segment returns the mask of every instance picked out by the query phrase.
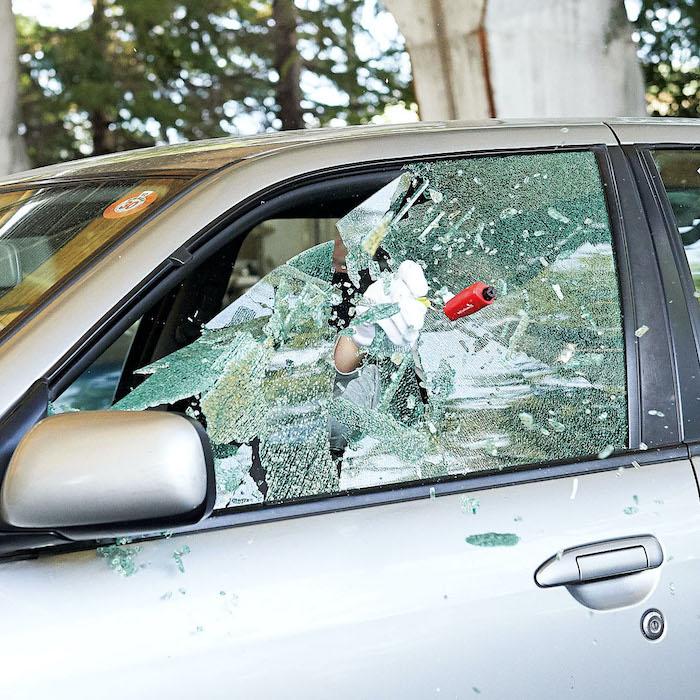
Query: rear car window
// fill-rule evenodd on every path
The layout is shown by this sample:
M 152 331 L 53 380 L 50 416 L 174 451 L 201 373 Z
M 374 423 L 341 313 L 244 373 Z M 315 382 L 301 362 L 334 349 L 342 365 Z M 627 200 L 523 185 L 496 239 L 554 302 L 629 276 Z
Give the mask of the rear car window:
M 0 335 L 16 323 L 20 317 L 39 305 L 78 268 L 102 249 L 119 238 L 138 221 L 165 203 L 186 184 L 187 180 L 174 178 L 121 178 L 107 181 L 40 184 L 25 183 L 22 189 L 0 189 Z
M 700 295 L 700 150 L 669 149 L 667 150 L 656 150 L 652 152 L 671 206 L 680 237 L 682 241 L 696 290 L 696 294 Z
M 143 380 L 113 406 L 130 411 L 164 406 L 185 412 L 205 425 L 215 456 L 219 508 L 283 502 L 393 484 L 437 481 L 475 473 L 537 466 L 546 463 L 609 455 L 626 447 L 628 431 L 625 355 L 618 281 L 605 195 L 593 152 L 561 152 L 458 159 L 407 165 L 400 176 L 336 222 L 332 241 L 330 231 L 309 240 L 308 249 L 280 260 L 242 247 L 236 274 L 246 281 L 229 290 L 231 303 L 202 327 L 198 339 L 140 369 Z M 357 310 L 369 282 L 384 281 L 389 285 L 400 266 L 408 261 L 422 269 L 429 289 L 421 299 L 430 306 L 414 345 L 397 346 L 378 324 L 358 370 L 345 376 L 336 372 L 333 357 L 337 338 L 357 333 Z M 473 315 L 450 320 L 443 311 L 450 297 L 478 281 L 494 287 L 497 300 Z M 380 321 L 396 313 L 396 303 L 373 306 L 358 318 Z

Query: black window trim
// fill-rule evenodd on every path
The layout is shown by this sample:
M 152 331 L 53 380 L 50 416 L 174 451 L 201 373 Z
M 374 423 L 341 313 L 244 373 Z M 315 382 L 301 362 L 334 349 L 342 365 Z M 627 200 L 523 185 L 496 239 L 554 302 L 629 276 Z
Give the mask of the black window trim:
M 240 203 L 196 234 L 159 266 L 123 300 L 112 308 L 52 369 L 43 380 L 48 384 L 50 400 L 54 398 L 137 318 L 219 248 L 285 208 L 303 193 L 343 182 L 374 176 L 379 184 L 408 162 L 569 151 L 587 151 L 595 154 L 604 188 L 618 273 L 625 339 L 629 433 L 627 451 L 602 459 L 583 456 L 566 461 L 516 466 L 500 472 L 454 476 L 438 481 L 399 483 L 297 501 L 285 504 L 259 505 L 219 511 L 197 525 L 175 529 L 177 534 L 202 531 L 404 501 L 511 485 L 633 467 L 633 461 L 641 465 L 687 458 L 687 450 L 672 439 L 666 444 L 649 445 L 654 449 L 640 450 L 639 445 L 645 430 L 646 417 L 641 411 L 640 355 L 644 355 L 634 337 L 639 304 L 634 301 L 632 280 L 635 272 L 628 249 L 621 195 L 634 186 L 630 178 L 616 179 L 615 173 L 620 166 L 611 156 L 620 148 L 593 144 L 559 147 L 455 152 L 350 165 L 331 171 L 316 171 L 270 187 Z M 93 549 L 95 542 L 70 543 L 70 547 Z M 0 532 L 0 557 L 2 536 Z
M 682 388 L 679 384 L 677 367 L 685 361 L 672 339 L 669 311 L 678 313 L 683 305 L 666 304 L 659 257 L 664 258 L 663 251 L 659 252 L 659 242 L 653 234 L 653 227 L 647 216 L 627 152 L 619 147 L 612 147 L 608 152 L 616 177 L 616 199 L 622 218 L 627 265 L 626 270 L 620 270 L 622 283 L 627 289 L 628 300 L 622 299 L 627 341 L 637 348 L 639 392 L 638 410 L 643 442 L 651 447 L 676 446 L 682 441 Z M 644 324 L 651 330 L 638 339 L 633 333 Z M 656 414 L 660 409 L 664 415 L 662 421 Z
M 645 144 L 625 147 L 625 152 L 631 164 L 652 234 L 664 292 L 663 298 L 669 314 L 669 338 L 672 343 L 677 373 L 677 381 L 682 413 L 683 440 L 688 443 L 700 442 L 700 403 L 697 399 L 698 390 L 693 388 L 700 386 L 700 305 L 693 295 L 695 289 L 690 268 L 678 230 L 674 214 L 653 155 L 654 150 L 699 151 L 700 146 L 689 144 Z

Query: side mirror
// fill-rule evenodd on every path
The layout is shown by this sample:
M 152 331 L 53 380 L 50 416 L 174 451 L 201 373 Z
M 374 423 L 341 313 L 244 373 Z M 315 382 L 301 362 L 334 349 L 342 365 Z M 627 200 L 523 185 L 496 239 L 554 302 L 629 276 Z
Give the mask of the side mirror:
M 178 414 L 156 411 L 133 412 L 96 411 L 55 415 L 40 421 L 21 440 L 12 457 L 0 489 L 0 519 L 7 525 L 24 530 L 57 532 L 71 539 L 88 539 L 154 531 L 197 522 L 211 513 L 215 498 L 215 483 L 212 452 L 204 429 L 195 421 Z

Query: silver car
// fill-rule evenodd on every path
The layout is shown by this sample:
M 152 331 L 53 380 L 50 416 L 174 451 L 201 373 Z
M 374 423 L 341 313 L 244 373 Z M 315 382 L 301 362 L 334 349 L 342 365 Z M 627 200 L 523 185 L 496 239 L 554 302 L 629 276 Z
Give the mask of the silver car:
M 312 131 L 179 145 L 78 161 L 20 174 L 0 183 L 0 693 L 6 698 L 473 698 L 697 698 L 700 688 L 696 641 L 700 630 L 700 306 L 700 124 L 687 120 L 615 120 L 605 121 L 444 123 Z M 337 364 L 341 345 L 357 353 L 350 371 Z M 401 276 L 410 267 L 422 285 Z

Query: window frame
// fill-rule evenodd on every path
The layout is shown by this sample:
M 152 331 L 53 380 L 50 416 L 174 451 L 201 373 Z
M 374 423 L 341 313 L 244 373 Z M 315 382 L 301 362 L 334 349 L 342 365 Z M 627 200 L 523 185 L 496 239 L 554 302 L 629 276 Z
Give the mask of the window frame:
M 647 443 L 657 449 L 647 451 L 638 449 L 648 421 L 641 407 L 670 388 L 666 376 L 652 389 L 653 396 L 644 401 L 640 367 L 658 364 L 666 339 L 659 344 L 639 344 L 634 336 L 638 316 L 651 305 L 647 300 L 635 301 L 633 297 L 635 262 L 630 254 L 625 228 L 630 200 L 639 195 L 633 180 L 625 177 L 622 152 L 618 147 L 593 144 L 587 145 L 441 153 L 420 157 L 350 165 L 339 171 L 315 171 L 260 191 L 255 197 L 233 206 L 224 217 L 192 236 L 189 241 L 153 270 L 151 275 L 122 300 L 54 366 L 45 378 L 49 400 L 55 397 L 137 318 L 219 249 L 294 203 L 309 193 L 324 196 L 349 183 L 374 177 L 377 189 L 408 162 L 431 161 L 569 151 L 588 151 L 595 155 L 606 200 L 619 285 L 625 348 L 628 412 L 628 449 L 623 453 L 600 459 L 583 456 L 564 461 L 521 465 L 497 473 L 457 475 L 439 480 L 390 484 L 272 505 L 260 504 L 219 511 L 196 525 L 175 529 L 176 533 L 196 532 L 426 498 L 433 494 L 444 495 L 629 467 L 634 459 L 639 464 L 687 458 L 687 451 L 672 437 L 665 442 Z M 73 548 L 90 549 L 95 543 L 84 542 L 67 545 Z M 646 277 L 637 283 L 657 284 Z M 624 176 L 616 179 L 616 172 L 622 167 Z M 669 416 L 669 424 L 676 428 L 674 416 Z M 0 438 L 5 431 L 0 423 Z
M 700 404 L 692 388 L 700 376 L 700 306 L 694 296 L 695 288 L 690 268 L 670 201 L 653 156 L 655 150 L 674 151 L 700 151 L 700 145 L 688 144 L 642 144 L 623 148 L 632 167 L 652 236 L 663 287 L 663 297 L 669 318 L 669 338 L 672 343 L 680 404 L 682 412 L 682 440 L 689 443 L 700 441 Z

